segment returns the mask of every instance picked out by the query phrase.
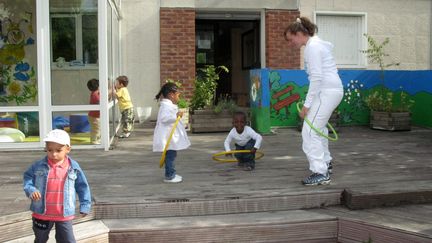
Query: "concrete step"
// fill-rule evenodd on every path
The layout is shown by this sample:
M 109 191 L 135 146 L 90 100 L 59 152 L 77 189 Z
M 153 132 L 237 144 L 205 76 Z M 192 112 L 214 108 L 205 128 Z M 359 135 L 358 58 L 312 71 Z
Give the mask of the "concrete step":
M 173 242 L 209 242 L 337 242 L 337 218 L 335 217 L 302 210 L 292 210 L 290 211 L 280 211 L 253 213 L 216 215 L 206 216 L 184 217 L 147 218 L 127 219 L 107 219 L 103 221 L 110 230 L 110 243 L 122 242 Z
M 102 221 L 98 220 L 93 220 L 85 222 L 82 223 L 74 224 L 73 228 L 75 237 L 77 242 L 82 243 L 109 243 L 109 230 Z M 32 235 L 27 236 L 5 242 L 12 243 L 27 243 L 35 241 L 32 232 L 31 226 L 27 228 L 27 233 L 31 233 Z M 55 230 L 53 229 L 50 233 L 48 243 L 56 243 L 55 236 Z

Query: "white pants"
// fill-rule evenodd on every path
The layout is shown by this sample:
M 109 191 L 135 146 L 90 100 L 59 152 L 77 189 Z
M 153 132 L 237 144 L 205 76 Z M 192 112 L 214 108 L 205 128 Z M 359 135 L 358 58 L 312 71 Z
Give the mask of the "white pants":
M 311 173 L 327 174 L 328 169 L 327 168 L 332 158 L 328 148 L 328 139 L 319 135 L 305 122 L 303 122 L 302 134 L 303 144 L 303 150 L 306 155 L 309 162 L 309 169 L 313 172 Z M 321 131 L 328 136 L 328 130 L 326 126 L 333 112 L 337 108 L 343 97 L 343 90 L 323 90 L 318 93 L 309 110 L 306 118 L 312 123 L 314 127 Z

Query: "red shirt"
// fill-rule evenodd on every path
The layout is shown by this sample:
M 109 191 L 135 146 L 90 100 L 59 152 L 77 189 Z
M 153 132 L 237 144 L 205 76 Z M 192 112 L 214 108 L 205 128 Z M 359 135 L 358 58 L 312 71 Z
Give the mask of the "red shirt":
M 91 91 L 90 102 L 88 103 L 93 104 L 99 104 L 100 102 L 100 95 L 99 90 L 97 90 L 92 92 Z M 99 118 L 100 116 L 100 111 L 89 111 L 88 114 L 88 116 L 95 117 L 95 118 Z
M 67 158 L 60 164 L 54 164 L 52 161 L 48 160 L 48 163 L 50 168 L 48 176 L 46 192 L 45 197 L 46 209 L 45 214 L 39 214 L 33 213 L 33 217 L 43 220 L 56 221 L 66 221 L 74 219 L 74 215 L 67 217 L 63 216 L 64 189 L 64 185 L 67 178 L 67 172 L 70 165 L 69 157 Z

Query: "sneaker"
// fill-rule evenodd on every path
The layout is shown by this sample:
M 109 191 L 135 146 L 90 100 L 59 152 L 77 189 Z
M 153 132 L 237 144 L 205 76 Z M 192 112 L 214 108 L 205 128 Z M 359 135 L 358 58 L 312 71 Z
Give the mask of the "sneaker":
M 305 185 L 326 185 L 330 184 L 331 180 L 329 174 L 325 175 L 324 175 L 317 173 L 313 173 L 308 177 L 303 180 L 302 179 L 302 184 Z
M 128 133 L 126 133 L 119 135 L 119 138 L 128 138 L 130 135 L 129 131 Z
M 178 175 L 175 175 L 175 177 L 171 179 L 164 179 L 164 182 L 167 183 L 178 183 L 182 182 L 182 177 Z
M 328 173 L 331 174 L 332 174 L 332 170 L 333 168 L 331 160 L 328 165 Z
M 254 170 L 254 168 L 250 166 L 245 166 L 244 169 L 246 171 L 250 171 Z

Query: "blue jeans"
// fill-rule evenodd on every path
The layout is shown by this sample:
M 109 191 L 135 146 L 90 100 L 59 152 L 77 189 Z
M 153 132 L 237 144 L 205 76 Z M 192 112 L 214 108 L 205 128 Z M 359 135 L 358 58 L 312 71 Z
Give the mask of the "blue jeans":
M 177 151 L 175 150 L 167 150 L 165 160 L 165 179 L 169 180 L 174 178 L 176 174 L 175 166 L 174 162 L 177 155 Z
M 237 158 L 238 162 L 239 165 L 250 166 L 251 168 L 255 168 L 255 154 L 249 153 L 236 153 L 234 156 Z M 254 139 L 250 139 L 244 146 L 239 146 L 241 145 L 235 144 L 236 151 L 237 150 L 250 150 L 255 147 L 254 146 L 256 141 Z
M 55 223 L 56 235 L 55 233 L 56 242 L 69 243 L 75 243 L 76 241 L 73 232 L 72 224 L 72 220 L 66 221 L 50 221 L 40 220 L 33 217 L 33 229 L 35 236 L 34 243 L 43 243 L 47 242 L 49 238 L 49 234 Z

